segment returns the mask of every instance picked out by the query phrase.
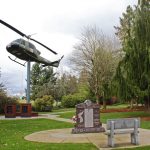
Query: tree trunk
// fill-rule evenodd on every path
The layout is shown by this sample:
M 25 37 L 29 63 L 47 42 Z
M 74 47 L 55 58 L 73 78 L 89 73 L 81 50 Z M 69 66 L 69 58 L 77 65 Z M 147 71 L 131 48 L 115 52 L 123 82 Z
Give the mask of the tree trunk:
M 144 100 L 145 108 L 147 111 L 150 111 L 150 98 L 148 97 L 147 96 Z
M 106 101 L 103 97 L 103 109 L 106 110 Z
M 96 103 L 99 104 L 100 104 L 100 99 L 99 95 L 96 95 Z
M 136 104 L 137 108 L 139 104 L 139 101 L 137 97 L 136 99 Z
M 133 101 L 134 103 L 133 99 L 131 99 L 130 104 L 130 109 L 133 109 Z

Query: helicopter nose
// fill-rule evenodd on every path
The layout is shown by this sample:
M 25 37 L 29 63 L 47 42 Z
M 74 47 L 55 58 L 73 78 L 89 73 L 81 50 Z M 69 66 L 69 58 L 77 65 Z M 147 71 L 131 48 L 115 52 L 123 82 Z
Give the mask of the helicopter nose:
M 7 50 L 11 48 L 11 44 L 8 44 L 6 47 Z

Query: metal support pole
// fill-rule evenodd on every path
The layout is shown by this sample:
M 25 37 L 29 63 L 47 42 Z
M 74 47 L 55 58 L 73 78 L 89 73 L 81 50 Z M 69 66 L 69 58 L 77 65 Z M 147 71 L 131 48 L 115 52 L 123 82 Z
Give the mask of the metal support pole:
M 30 61 L 28 61 L 27 64 L 27 103 L 30 103 Z

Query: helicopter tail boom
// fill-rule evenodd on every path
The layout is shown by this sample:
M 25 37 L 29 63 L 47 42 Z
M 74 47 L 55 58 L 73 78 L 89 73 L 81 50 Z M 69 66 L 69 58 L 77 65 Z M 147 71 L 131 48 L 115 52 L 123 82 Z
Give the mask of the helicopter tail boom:
M 58 60 L 47 64 L 41 65 L 44 67 L 49 66 L 58 67 L 60 62 L 64 56 L 64 55 Z
M 47 64 L 41 65 L 44 67 L 49 66 L 58 67 L 59 65 L 59 61 L 54 61 L 54 62 Z

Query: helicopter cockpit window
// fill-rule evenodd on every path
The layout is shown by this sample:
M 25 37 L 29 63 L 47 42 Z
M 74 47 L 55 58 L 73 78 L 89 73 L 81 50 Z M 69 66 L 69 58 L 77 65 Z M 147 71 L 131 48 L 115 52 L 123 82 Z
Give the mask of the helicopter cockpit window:
M 15 42 L 20 43 L 20 39 L 16 39 L 18 40 L 12 41 Z
M 21 44 L 25 45 L 25 41 L 23 40 L 22 39 Z
M 35 49 L 35 46 L 31 43 L 29 43 L 29 47 L 33 49 Z

